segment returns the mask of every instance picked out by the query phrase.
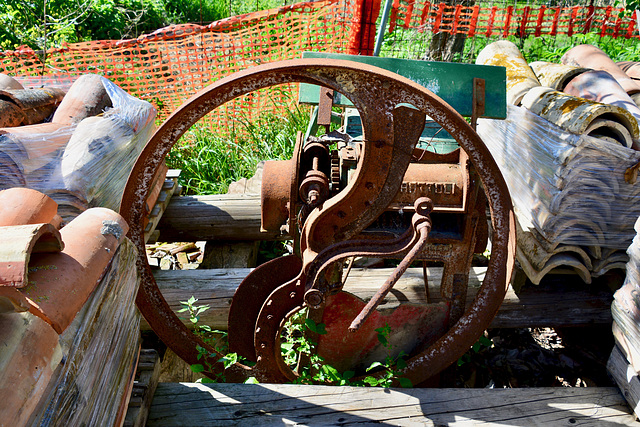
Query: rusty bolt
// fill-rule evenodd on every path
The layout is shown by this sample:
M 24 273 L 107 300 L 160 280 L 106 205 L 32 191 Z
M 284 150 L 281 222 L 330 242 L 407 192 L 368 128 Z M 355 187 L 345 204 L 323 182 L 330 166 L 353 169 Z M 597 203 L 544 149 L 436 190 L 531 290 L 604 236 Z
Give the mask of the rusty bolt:
M 305 297 L 304 298 L 306 303 L 312 308 L 316 309 L 320 307 L 324 302 L 324 297 L 322 292 L 316 289 L 311 289 L 305 293 Z
M 318 202 L 320 196 L 320 192 L 316 189 L 311 189 L 308 194 L 308 203 L 313 206 L 315 206 Z

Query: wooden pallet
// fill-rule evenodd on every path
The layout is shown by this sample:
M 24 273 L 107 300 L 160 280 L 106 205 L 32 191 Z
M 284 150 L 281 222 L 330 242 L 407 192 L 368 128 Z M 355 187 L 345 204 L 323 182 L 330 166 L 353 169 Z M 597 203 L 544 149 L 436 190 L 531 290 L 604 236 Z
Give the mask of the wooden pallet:
M 160 360 L 156 350 L 146 349 L 141 351 L 137 367 L 135 379 L 131 393 L 127 412 L 124 421 L 123 427 L 141 427 L 145 425 L 148 417 L 149 411 L 156 389 L 160 372 Z
M 178 178 L 180 174 L 181 170 L 168 170 L 165 177 L 162 185 L 157 187 L 159 190 L 157 195 L 154 199 L 154 203 L 152 208 L 149 208 L 149 213 L 145 220 L 145 228 L 144 232 L 145 242 L 155 242 L 159 234 L 156 229 L 173 195 L 179 195 L 182 189 L 178 182 Z

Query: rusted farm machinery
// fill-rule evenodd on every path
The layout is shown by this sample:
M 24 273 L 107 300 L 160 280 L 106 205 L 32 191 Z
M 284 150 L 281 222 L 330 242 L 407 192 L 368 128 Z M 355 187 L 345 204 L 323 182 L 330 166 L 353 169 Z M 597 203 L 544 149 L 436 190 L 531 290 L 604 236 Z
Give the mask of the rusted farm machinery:
M 457 112 L 430 91 L 408 79 L 377 67 L 344 60 L 302 59 L 259 66 L 234 74 L 204 89 L 173 113 L 154 135 L 133 167 L 122 202 L 121 212 L 131 225 L 130 236 L 140 250 L 138 265 L 143 281 L 136 303 L 160 339 L 189 363 L 199 363 L 197 346 L 208 348 L 211 363 L 220 373 L 223 369 L 216 352 L 189 331 L 171 310 L 158 289 L 145 257 L 143 230 L 144 202 L 157 169 L 179 137 L 208 112 L 236 97 L 273 85 L 296 82 L 318 85 L 346 96 L 360 113 L 364 138 L 361 142 L 338 141 L 334 138 L 298 138 L 292 160 L 267 162 L 262 177 L 262 228 L 270 231 L 282 229 L 295 240 L 295 254 L 273 260 L 255 269 L 241 284 L 234 297 L 229 317 L 229 342 L 231 350 L 256 363 L 251 367 L 238 363 L 224 370 L 226 379 L 234 382 L 252 376 L 263 382 L 285 382 L 295 379 L 296 373 L 283 360 L 280 347 L 281 330 L 286 319 L 306 306 L 309 317 L 326 324 L 327 333 L 318 342 L 318 351 L 331 363 L 340 363 L 346 352 L 355 354 L 353 362 L 376 356 L 372 330 L 381 322 L 406 323 L 407 329 L 396 337 L 409 357 L 402 375 L 417 384 L 444 369 L 462 355 L 486 329 L 502 302 L 512 272 L 515 243 L 514 219 L 508 190 L 491 155 L 471 126 Z M 388 317 L 380 316 L 375 309 L 406 269 L 415 260 L 442 261 L 444 268 L 440 291 L 442 302 L 421 307 L 401 306 Z M 344 291 L 344 260 L 356 256 L 400 259 L 397 268 L 368 304 Z M 484 281 L 473 303 L 466 308 L 468 274 L 474 249 L 484 247 L 488 234 L 485 209 L 487 202 L 491 213 L 492 252 Z M 456 140 L 461 148 L 447 154 L 436 154 L 416 147 L 428 115 Z

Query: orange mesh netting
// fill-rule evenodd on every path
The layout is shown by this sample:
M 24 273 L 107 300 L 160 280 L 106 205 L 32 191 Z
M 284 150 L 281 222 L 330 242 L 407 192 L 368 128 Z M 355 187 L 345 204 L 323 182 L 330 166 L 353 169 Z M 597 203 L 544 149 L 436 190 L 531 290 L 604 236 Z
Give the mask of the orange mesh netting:
M 580 33 L 596 33 L 601 36 L 624 37 L 638 37 L 635 20 L 630 17 L 621 15 L 623 9 L 610 6 L 604 7 L 584 6 L 562 7 L 534 6 L 482 7 L 477 5 L 469 7 L 460 5 L 403 0 L 394 0 L 388 28 L 389 32 L 393 32 L 397 27 L 418 29 L 422 31 L 457 33 L 463 33 L 470 37 L 479 36 L 518 37 L 565 34 L 569 36 Z
M 0 52 L 0 72 L 22 77 L 44 75 L 38 82 L 45 85 L 48 75 L 59 82 L 84 73 L 95 73 L 105 76 L 133 95 L 151 102 L 158 107 L 160 118 L 165 117 L 196 92 L 222 77 L 257 64 L 301 57 L 301 52 L 309 50 L 339 52 L 347 52 L 349 26 L 345 21 L 351 17 L 345 12 L 347 2 L 336 0 L 302 3 L 225 19 L 206 26 L 188 24 L 169 27 L 133 40 L 85 42 L 48 50 L 45 63 L 33 50 L 27 48 L 10 52 Z M 249 119 L 262 108 L 268 108 L 269 99 L 286 103 L 295 100 L 296 88 L 292 87 L 287 91 L 273 90 L 266 96 L 251 94 L 237 100 L 223 110 L 214 112 L 216 123 L 225 124 L 229 116 L 224 110 L 232 115 L 240 114 Z
M 225 19 L 206 26 L 188 24 L 169 27 L 133 40 L 85 42 L 48 50 L 44 61 L 37 53 L 28 48 L 0 53 L 0 71 L 14 76 L 38 78 L 38 84 L 47 84 L 47 79 L 67 85 L 77 76 L 84 73 L 96 73 L 105 76 L 133 95 L 151 102 L 158 107 L 160 119 L 164 118 L 192 95 L 212 82 L 232 73 L 262 63 L 297 58 L 306 50 L 370 55 L 373 50 L 377 20 L 380 13 L 381 0 L 323 0 L 316 2 L 307 2 Z M 467 7 L 438 3 L 394 0 L 388 31 L 406 29 L 429 33 L 448 32 L 463 33 L 470 37 L 482 36 L 493 37 L 590 33 L 618 37 L 637 37 L 635 20 L 619 16 L 619 8 L 586 6 L 564 7 L 531 6 L 517 7 Z M 242 97 L 218 110 L 208 119 L 213 123 L 229 126 L 238 116 L 250 121 L 261 109 L 278 110 L 273 104 L 287 106 L 297 98 L 297 85 L 291 85 L 283 90 L 275 89 Z

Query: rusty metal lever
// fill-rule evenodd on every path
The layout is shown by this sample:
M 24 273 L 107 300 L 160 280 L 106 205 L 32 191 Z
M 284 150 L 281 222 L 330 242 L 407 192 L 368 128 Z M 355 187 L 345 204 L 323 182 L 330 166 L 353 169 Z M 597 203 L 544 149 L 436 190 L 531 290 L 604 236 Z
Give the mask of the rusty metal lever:
M 416 211 L 412 222 L 416 223 L 418 219 L 422 219 L 426 217 L 426 221 L 419 222 L 416 228 L 416 232 L 419 233 L 419 239 L 413 247 L 407 254 L 378 291 L 352 322 L 348 329 L 351 332 L 357 332 L 360 327 L 378 306 L 411 264 L 417 257 L 424 248 L 428 241 L 428 236 L 431 229 L 431 223 L 429 215 L 433 209 L 433 202 L 428 198 L 419 198 L 416 203 Z

